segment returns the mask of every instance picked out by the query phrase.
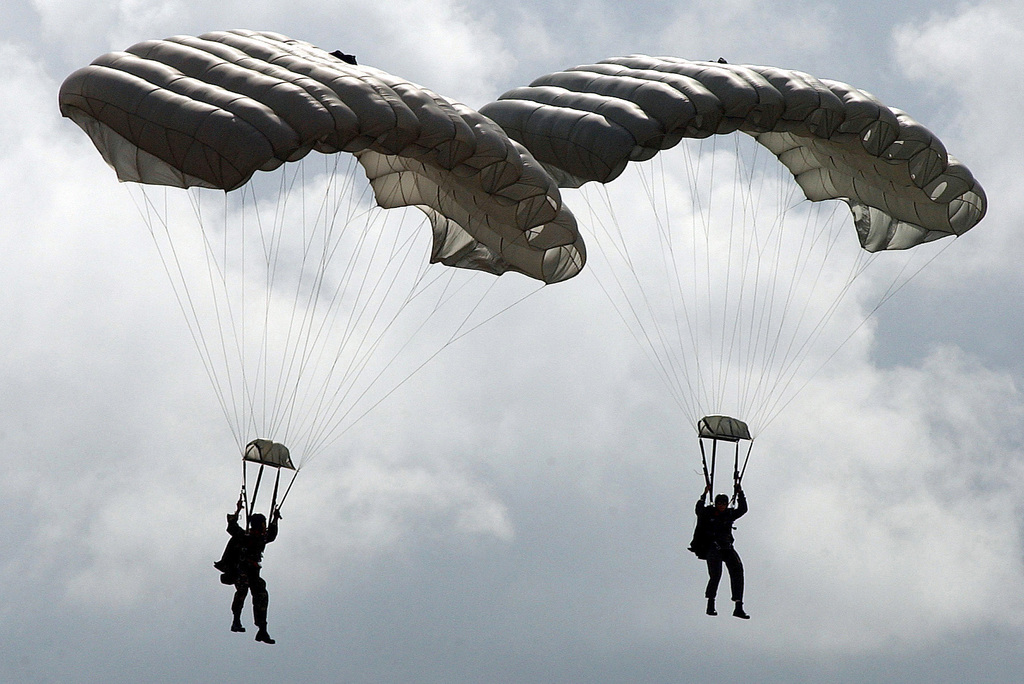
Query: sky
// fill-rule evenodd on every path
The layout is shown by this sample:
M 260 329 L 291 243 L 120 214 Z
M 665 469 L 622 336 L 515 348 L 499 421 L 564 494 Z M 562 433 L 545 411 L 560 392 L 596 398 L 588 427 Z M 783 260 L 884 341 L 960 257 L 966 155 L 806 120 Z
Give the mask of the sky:
M 1024 105 L 1015 67 L 1024 36 L 1024 5 L 1014 0 L 930 2 L 526 2 L 503 5 L 449 0 L 241 2 L 12 0 L 0 18 L 0 239 L 0 387 L 1 494 L 5 510 L 0 545 L 0 682 L 681 682 L 699 679 L 775 682 L 1007 682 L 1024 668 L 1024 395 L 1021 241 L 1024 205 L 1014 186 L 1024 153 L 1016 118 Z M 149 236 L 133 204 L 82 132 L 56 109 L 63 78 L 101 54 L 142 40 L 225 28 L 269 29 L 356 57 L 476 108 L 544 73 L 621 54 L 643 53 L 787 67 L 854 84 L 926 124 L 983 184 L 990 202 L 987 217 L 954 242 L 869 320 L 757 440 L 744 483 L 751 510 L 737 525 L 737 547 L 746 567 L 748 621 L 703 615 L 705 567 L 686 550 L 702 482 L 697 439 L 589 272 L 537 292 L 436 356 L 301 473 L 263 567 L 270 593 L 270 646 L 230 630 L 230 593 L 210 566 L 225 542 L 224 519 L 238 495 L 239 457 Z

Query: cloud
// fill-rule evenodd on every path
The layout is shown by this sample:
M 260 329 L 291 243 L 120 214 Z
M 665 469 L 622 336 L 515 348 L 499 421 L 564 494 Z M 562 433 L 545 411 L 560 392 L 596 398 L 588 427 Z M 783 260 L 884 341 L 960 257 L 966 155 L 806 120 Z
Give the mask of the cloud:
M 315 473 L 301 475 L 297 486 L 301 486 L 290 505 L 296 510 L 294 529 L 301 532 L 303 543 L 313 555 L 306 560 L 323 573 L 332 567 L 365 561 L 376 555 L 394 553 L 452 535 L 469 537 L 484 536 L 507 542 L 513 538 L 513 528 L 504 505 L 480 483 L 453 464 L 434 466 L 387 466 L 367 456 L 317 463 Z
M 458 0 L 401 1 L 378 4 L 350 1 L 300 0 L 286 4 L 254 4 L 230 0 L 213 5 L 177 0 L 165 0 L 155 3 L 132 0 L 82 0 L 72 3 L 32 0 L 40 37 L 55 48 L 63 63 L 83 65 L 107 51 L 124 49 L 138 41 L 185 33 L 194 35 L 213 30 L 240 28 L 274 31 L 333 50 L 338 49 L 355 54 L 361 61 L 418 83 L 443 95 L 477 106 L 494 98 L 493 78 L 507 71 L 514 60 L 488 9 L 475 3 Z
M 795 638 L 826 651 L 865 651 L 896 643 L 918 647 L 966 629 L 995 624 L 1018 630 L 1019 598 L 1007 594 L 1006 588 L 1024 582 L 1024 531 L 1020 527 L 1021 419 L 1024 415 L 1024 399 L 1008 376 L 989 371 L 960 350 L 942 347 L 916 366 L 877 372 L 863 366 L 833 370 L 828 385 L 810 389 L 765 440 L 767 444 L 756 465 L 773 466 L 761 486 L 771 493 L 767 518 L 753 523 L 766 537 L 772 577 L 766 580 L 771 608 L 790 628 L 778 632 L 778 645 Z M 819 445 L 808 450 L 808 440 Z
M 972 6 L 960 6 L 952 14 L 935 14 L 926 23 L 902 25 L 895 31 L 896 55 L 902 68 L 942 105 L 937 110 L 938 121 L 932 125 L 944 126 L 943 136 L 951 153 L 966 163 L 981 182 L 989 197 L 989 214 L 978 229 L 985 232 L 985 238 L 969 236 L 970 266 L 982 270 L 1001 269 L 1014 279 L 1019 274 L 1017 248 L 1020 217 L 1024 215 L 1024 205 L 1016 186 L 1020 158 L 1024 157 L 1024 136 L 1019 135 L 1018 113 L 1024 106 L 1024 92 L 1014 85 L 1019 79 L 1012 59 L 1007 59 L 1006 46 L 1020 44 L 1024 37 L 1024 12 L 1019 3 L 996 1 Z M 950 93 L 963 106 L 946 107 Z
M 837 10 L 834 6 L 817 3 L 766 3 L 749 0 L 726 0 L 722 1 L 689 3 L 683 9 L 676 9 L 657 37 L 663 46 L 676 46 L 685 53 L 674 55 L 695 60 L 712 60 L 722 57 L 733 63 L 774 64 L 794 69 L 792 54 L 796 53 L 804 58 L 837 48 L 835 25 Z M 686 36 L 685 47 L 679 45 L 681 36 Z
M 991 79 L 999 79 L 1011 73 L 1012 67 L 1003 60 L 1006 45 L 1017 44 L 1024 33 L 1024 11 L 1019 3 L 991 0 L 971 6 L 957 6 L 949 13 L 934 12 L 924 23 L 907 24 L 897 27 L 894 33 L 897 54 L 903 67 L 913 76 L 926 81 L 933 79 L 941 80 L 943 88 L 952 88 L 966 95 L 977 91 L 981 84 Z M 1021 94 L 1008 88 L 1003 96 L 1019 99 Z

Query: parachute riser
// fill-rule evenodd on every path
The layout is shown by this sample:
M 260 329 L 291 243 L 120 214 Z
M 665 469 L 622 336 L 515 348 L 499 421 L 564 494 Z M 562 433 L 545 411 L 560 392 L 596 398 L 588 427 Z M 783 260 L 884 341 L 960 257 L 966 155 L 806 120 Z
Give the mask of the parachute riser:
M 704 444 L 704 440 L 700 438 L 699 443 L 701 453 L 703 473 L 707 489 L 710 494 L 713 490 L 713 468 L 709 471 Z
M 283 507 L 285 500 L 286 500 L 297 477 L 299 471 L 297 468 L 293 473 L 292 477 L 285 490 L 279 502 L 274 502 L 274 508 L 277 512 L 280 518 L 280 511 Z M 276 486 L 275 488 L 275 500 L 276 498 Z
M 711 438 L 701 438 L 699 441 L 704 479 L 710 495 L 714 496 L 714 486 L 717 462 L 717 445 L 720 440 Z M 734 504 L 736 500 L 736 488 L 741 484 L 752 450 L 753 442 L 751 439 L 741 464 L 740 457 L 740 441 L 735 441 L 733 479 L 734 490 L 731 500 Z M 704 443 L 705 439 L 709 439 L 711 443 L 711 462 L 709 468 L 707 457 L 707 450 Z
M 748 445 L 746 454 L 741 468 L 738 469 L 735 474 L 735 483 L 739 486 L 745 473 L 752 449 L 753 445 L 752 439 Z M 739 445 L 737 442 L 737 452 L 738 454 Z
M 261 483 L 265 465 L 261 464 L 258 471 L 251 498 L 247 503 L 246 510 L 246 522 L 247 528 L 249 520 L 253 514 Z M 245 488 L 246 478 L 246 465 L 243 460 L 243 489 Z
M 256 513 L 259 490 L 266 464 L 259 464 L 255 482 L 250 496 L 248 489 L 248 463 L 243 460 L 243 482 L 239 499 L 246 516 L 245 522 L 248 529 L 250 518 Z M 276 517 L 281 517 L 280 512 L 289 494 L 297 476 L 298 470 L 294 471 L 291 480 L 287 483 L 283 494 L 279 496 L 281 489 L 281 468 L 276 468 L 276 473 L 274 477 L 274 484 L 267 516 L 270 520 Z

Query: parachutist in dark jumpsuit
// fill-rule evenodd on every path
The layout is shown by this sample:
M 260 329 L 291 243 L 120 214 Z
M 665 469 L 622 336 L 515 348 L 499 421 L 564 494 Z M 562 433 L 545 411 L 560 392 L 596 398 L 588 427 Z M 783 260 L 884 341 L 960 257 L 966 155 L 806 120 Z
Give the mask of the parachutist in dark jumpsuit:
M 735 489 L 737 500 L 736 508 L 729 508 L 729 497 L 724 494 L 716 495 L 714 506 L 705 506 L 705 498 L 710 490 L 706 487 L 695 507 L 697 522 L 691 550 L 707 562 L 709 578 L 705 595 L 708 601 L 706 611 L 708 615 L 717 615 L 715 600 L 724 562 L 729 572 L 733 600 L 735 604 L 734 616 L 744 619 L 749 619 L 749 615 L 744 612 L 742 603 L 743 599 L 744 579 L 742 561 L 733 546 L 734 540 L 732 532 L 734 521 L 746 513 L 748 508 L 744 493 L 737 482 Z
M 240 619 L 246 596 L 251 591 L 254 621 L 258 629 L 255 639 L 268 644 L 276 643 L 267 632 L 267 610 L 269 599 L 265 581 L 260 575 L 262 556 L 266 545 L 276 539 L 278 532 L 277 522 L 280 515 L 276 509 L 272 514 L 269 527 L 263 514 L 255 514 L 249 518 L 249 530 L 243 530 L 238 524 L 239 510 L 227 516 L 227 530 L 231 537 L 220 560 L 213 565 L 222 572 L 222 582 L 234 584 L 235 592 L 232 604 L 233 622 L 230 630 L 237 632 L 245 632 Z

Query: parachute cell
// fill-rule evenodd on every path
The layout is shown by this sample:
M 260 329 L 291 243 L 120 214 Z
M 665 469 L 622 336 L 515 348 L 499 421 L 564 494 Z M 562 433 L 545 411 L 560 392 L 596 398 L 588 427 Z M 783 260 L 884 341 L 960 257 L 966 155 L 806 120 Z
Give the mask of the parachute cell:
M 59 97 L 61 112 L 83 128 L 122 181 L 182 187 L 198 186 L 231 190 L 242 186 L 259 170 L 271 170 L 315 150 L 322 153 L 351 152 L 361 161 L 381 207 L 418 206 L 428 215 L 435 235 L 432 259 L 448 265 L 501 273 L 511 269 L 546 282 L 555 282 L 575 276 L 584 265 L 584 251 L 573 216 L 562 204 L 556 183 L 522 147 L 480 113 L 375 68 L 352 64 L 312 45 L 277 34 L 238 30 L 141 42 L 124 51 L 106 54 L 64 80 Z

